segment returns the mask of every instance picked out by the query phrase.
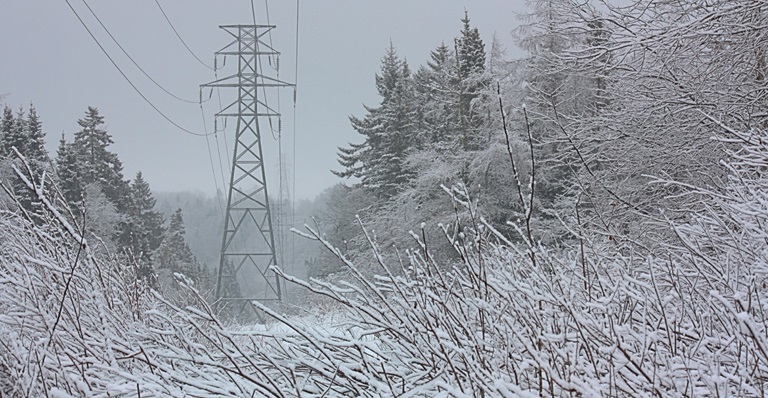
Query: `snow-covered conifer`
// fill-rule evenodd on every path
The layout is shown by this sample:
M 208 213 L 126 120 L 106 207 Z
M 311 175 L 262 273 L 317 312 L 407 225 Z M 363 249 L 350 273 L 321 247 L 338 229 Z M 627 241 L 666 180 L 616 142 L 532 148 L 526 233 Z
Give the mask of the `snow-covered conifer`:
M 128 182 L 123 178 L 122 163 L 116 154 L 110 151 L 109 147 L 113 142 L 111 135 L 103 129 L 104 119 L 95 107 L 89 107 L 84 118 L 77 120 L 82 129 L 74 134 L 73 150 L 77 157 L 77 166 L 79 174 L 79 184 L 86 185 L 92 183 L 97 183 L 105 194 L 115 205 L 119 211 L 124 212 L 128 204 L 129 191 Z
M 163 226 L 164 220 L 162 214 L 154 209 L 156 203 L 148 183 L 143 177 L 142 173 L 138 172 L 130 186 L 130 200 L 128 208 L 121 223 L 117 239 L 120 249 L 140 264 L 139 277 L 152 279 L 152 253 L 161 245 L 164 230 Z
M 358 177 L 363 187 L 373 189 L 384 198 L 390 197 L 403 188 L 410 178 L 411 173 L 404 165 L 409 150 L 420 147 L 418 131 L 416 127 L 419 122 L 410 70 L 405 60 L 400 60 L 392 43 L 382 59 L 381 72 L 376 75 L 376 85 L 381 101 L 378 107 L 366 107 L 367 114 L 362 119 L 351 115 L 350 120 L 354 129 L 363 137 L 363 144 L 350 144 L 350 148 L 339 148 L 339 162 L 345 169 L 335 173 L 342 177 Z

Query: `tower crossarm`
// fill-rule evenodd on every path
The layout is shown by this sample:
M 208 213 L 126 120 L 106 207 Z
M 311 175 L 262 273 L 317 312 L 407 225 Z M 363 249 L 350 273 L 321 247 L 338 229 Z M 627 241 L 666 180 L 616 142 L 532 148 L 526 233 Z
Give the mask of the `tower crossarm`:
M 273 267 L 281 267 L 276 252 L 275 230 L 264 164 L 260 120 L 272 118 L 281 115 L 267 102 L 266 91 L 295 86 L 274 76 L 268 76 L 260 67 L 260 57 L 277 56 L 281 54 L 262 40 L 275 25 L 221 25 L 222 29 L 235 38 L 215 56 L 235 57 L 237 70 L 223 78 L 202 84 L 200 88 L 234 89 L 237 98 L 215 114 L 219 116 L 233 118 L 236 126 L 227 201 L 215 295 L 218 304 L 247 303 L 252 300 L 269 301 L 282 299 L 281 282 Z

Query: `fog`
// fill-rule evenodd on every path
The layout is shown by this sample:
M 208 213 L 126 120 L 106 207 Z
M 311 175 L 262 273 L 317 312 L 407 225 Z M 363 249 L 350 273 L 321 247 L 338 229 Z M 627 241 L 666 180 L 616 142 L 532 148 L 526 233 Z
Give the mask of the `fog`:
M 283 153 L 291 160 L 287 169 L 295 169 L 295 197 L 310 198 L 340 180 L 328 171 L 337 168 L 336 148 L 359 140 L 349 123 L 347 116 L 364 114 L 363 104 L 376 105 L 378 99 L 373 82 L 385 50 L 391 42 L 414 68 L 425 61 L 430 51 L 442 42 L 450 43 L 458 35 L 465 8 L 489 47 L 494 33 L 510 54 L 516 52 L 510 31 L 517 23 L 516 11 L 522 7 L 522 2 L 488 1 L 470 3 L 458 1 L 406 1 L 368 2 L 336 1 L 301 1 L 299 9 L 298 60 L 296 64 L 297 3 L 288 1 L 268 3 L 254 2 L 257 22 L 278 25 L 271 35 L 276 49 L 281 52 L 280 78 L 290 82 L 298 77 L 295 119 L 291 91 L 284 91 L 280 96 Z M 87 106 L 95 106 L 106 119 L 107 127 L 116 142 L 112 147 L 124 164 L 127 179 L 141 170 L 154 191 L 200 191 L 210 194 L 225 187 L 234 131 L 232 126 L 208 140 L 181 131 L 162 116 L 132 88 L 95 43 L 65 2 L 4 1 L 0 1 L 0 40 L 4 61 L 0 63 L 0 93 L 3 102 L 16 108 L 34 103 L 41 117 L 49 151 L 54 153 L 62 133 L 70 141 Z M 147 100 L 177 125 L 196 133 L 213 132 L 213 114 L 219 110 L 217 98 L 205 103 L 202 112 L 198 103 L 199 85 L 215 80 L 214 72 L 196 60 L 179 40 L 154 1 L 128 2 L 113 0 L 87 3 L 109 31 L 145 72 L 171 93 L 192 103 L 181 102 L 162 91 L 137 69 L 105 32 L 82 1 L 72 0 L 71 4 L 110 56 Z M 243 1 L 216 2 L 193 0 L 181 2 L 159 2 L 169 19 L 190 50 L 205 63 L 212 67 L 214 52 L 225 46 L 232 38 L 218 27 L 222 24 L 252 24 L 251 3 Z M 277 140 L 265 128 L 264 147 L 270 190 L 276 194 L 278 157 Z M 234 99 L 233 93 L 221 91 L 224 106 Z M 278 103 L 276 95 L 269 99 L 271 106 Z

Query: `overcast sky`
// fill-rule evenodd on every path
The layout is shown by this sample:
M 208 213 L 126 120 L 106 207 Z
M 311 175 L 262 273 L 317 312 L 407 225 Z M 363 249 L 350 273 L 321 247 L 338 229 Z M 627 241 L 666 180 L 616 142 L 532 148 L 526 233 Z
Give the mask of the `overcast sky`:
M 228 175 L 226 148 L 232 150 L 233 127 L 208 140 L 184 133 L 165 120 L 133 90 L 97 46 L 63 0 L 47 1 L 0 0 L 0 95 L 6 94 L 2 101 L 16 108 L 34 103 L 41 118 L 53 156 L 62 132 L 70 142 L 88 105 L 98 107 L 115 141 L 112 149 L 123 160 L 126 178 L 132 178 L 140 169 L 155 191 L 197 190 L 211 193 L 224 188 L 220 164 Z M 383 54 L 391 39 L 400 55 L 407 58 L 413 69 L 425 62 L 431 50 L 444 41 L 449 44 L 459 33 L 465 7 L 489 47 L 494 33 L 512 56 L 516 54 L 511 32 L 518 23 L 516 13 L 523 9 L 523 1 L 388 0 L 384 1 L 338 0 L 302 0 L 300 5 L 297 120 L 296 127 L 296 198 L 313 198 L 325 188 L 340 181 L 328 171 L 337 168 L 335 147 L 361 141 L 348 122 L 348 115 L 364 115 L 363 104 L 378 105 L 374 81 Z M 123 47 L 150 76 L 177 96 L 197 102 L 199 85 L 214 80 L 214 73 L 192 57 L 172 31 L 154 0 L 89 0 L 88 4 Z M 159 0 L 174 26 L 195 54 L 211 66 L 214 53 L 232 40 L 218 25 L 251 23 L 251 4 L 247 1 Z M 184 128 L 201 133 L 205 130 L 199 105 L 176 100 L 153 85 L 120 51 L 80 0 L 69 1 L 132 82 L 166 115 Z M 272 36 L 276 49 L 282 52 L 280 78 L 292 82 L 295 65 L 296 1 L 290 0 L 268 2 L 270 23 L 277 25 Z M 293 135 L 291 91 L 281 93 L 283 152 L 292 159 Z M 276 195 L 277 141 L 264 129 L 265 156 L 271 193 Z M 207 131 L 212 131 L 217 100 L 204 104 Z M 267 23 L 264 0 L 254 0 L 258 23 Z M 225 104 L 233 99 L 230 92 L 221 91 Z

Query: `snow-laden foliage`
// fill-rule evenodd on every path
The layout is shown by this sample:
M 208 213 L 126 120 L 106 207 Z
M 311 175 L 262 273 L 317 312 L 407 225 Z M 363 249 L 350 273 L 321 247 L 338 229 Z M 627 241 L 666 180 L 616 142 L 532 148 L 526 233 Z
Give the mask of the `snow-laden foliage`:
M 765 126 L 766 86 L 766 27 L 768 3 L 761 0 L 731 0 L 693 1 L 641 0 L 627 2 L 552 0 L 533 0 L 521 28 L 516 29 L 520 46 L 528 51 L 524 74 L 528 91 L 525 99 L 532 116 L 535 137 L 540 137 L 545 144 L 536 154 L 542 161 L 539 184 L 565 181 L 571 197 L 581 194 L 583 202 L 596 209 L 599 215 L 583 211 L 584 220 L 607 233 L 632 230 L 636 239 L 643 239 L 650 227 L 634 216 L 636 212 L 655 213 L 658 207 L 666 207 L 668 217 L 683 216 L 699 204 L 695 196 L 674 196 L 678 186 L 649 184 L 649 176 L 658 176 L 692 185 L 721 184 L 724 177 L 718 163 L 726 148 L 722 141 L 707 139 L 713 129 L 719 128 L 712 117 L 743 131 Z
M 30 183 L 47 213 L 36 224 L 18 213 L 4 212 L 0 218 L 0 391 L 5 396 L 303 396 L 456 396 L 604 396 L 611 397 L 764 396 L 768 366 L 765 283 L 768 276 L 768 179 L 765 170 L 768 153 L 768 134 L 759 130 L 747 133 L 730 132 L 724 140 L 736 148 L 721 165 L 729 177 L 727 188 L 679 186 L 677 192 L 696 198 L 705 210 L 685 223 L 667 220 L 662 214 L 648 221 L 668 225 L 676 238 L 648 247 L 620 236 L 600 236 L 580 231 L 577 224 L 568 225 L 577 243 L 572 249 L 553 250 L 535 243 L 522 225 L 517 243 L 493 229 L 458 190 L 448 190 L 458 205 L 468 206 L 470 224 L 443 229 L 460 259 L 449 271 L 431 253 L 430 239 L 414 231 L 415 249 L 398 254 L 401 261 L 389 262 L 371 238 L 371 255 L 379 264 L 379 276 L 367 277 L 334 248 L 354 279 L 349 283 L 305 282 L 285 277 L 339 303 L 347 312 L 342 322 L 331 327 L 309 327 L 257 303 L 253 304 L 285 327 L 262 330 L 227 328 L 201 299 L 196 307 L 178 308 L 136 284 L 132 269 L 94 250 L 87 231 L 79 231 L 48 199 L 45 185 Z M 176 275 L 181 284 L 189 285 L 184 275 Z M 657 184 L 678 184 L 673 181 L 657 180 Z
M 48 199 L 44 184 L 32 184 L 28 174 L 23 178 L 34 191 L 46 211 L 41 223 L 35 224 L 25 215 L 4 210 L 0 217 L 0 351 L 0 395 L 5 396 L 190 396 L 280 396 L 282 388 L 269 381 L 277 376 L 261 375 L 259 369 L 277 369 L 270 364 L 271 358 L 254 349 L 243 352 L 243 340 L 237 341 L 211 316 L 210 308 L 200 299 L 197 304 L 205 310 L 176 308 L 138 283 L 134 270 L 95 250 L 91 244 L 88 231 L 81 231 Z M 176 275 L 182 284 L 189 284 L 183 275 Z M 243 338 L 256 341 L 256 335 Z M 197 296 L 192 289 L 189 296 Z
M 616 237 L 583 236 L 573 229 L 581 244 L 573 250 L 558 254 L 538 245 L 516 246 L 482 220 L 471 239 L 465 234 L 452 242 L 463 261 L 449 273 L 443 273 L 419 235 L 419 249 L 405 253 L 397 276 L 382 262 L 382 271 L 387 276 L 367 279 L 348 263 L 358 281 L 348 285 L 318 284 L 316 291 L 335 298 L 349 309 L 351 319 L 345 332 L 327 336 L 304 330 L 311 340 L 320 340 L 317 356 L 338 369 L 332 381 L 357 396 L 664 396 L 761 396 L 765 393 L 768 358 L 765 293 L 768 261 L 768 181 L 764 172 L 768 155 L 768 135 L 763 132 L 735 135 L 729 140 L 742 146 L 723 166 L 730 174 L 730 183 L 724 194 L 701 188 L 685 187 L 689 195 L 698 196 L 707 210 L 687 224 L 668 223 L 678 240 L 664 243 L 664 250 L 651 252 L 639 244 Z M 374 246 L 374 258 L 383 258 Z

